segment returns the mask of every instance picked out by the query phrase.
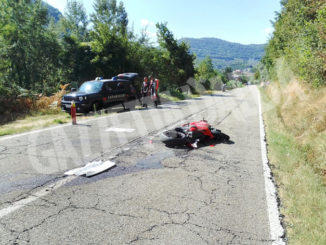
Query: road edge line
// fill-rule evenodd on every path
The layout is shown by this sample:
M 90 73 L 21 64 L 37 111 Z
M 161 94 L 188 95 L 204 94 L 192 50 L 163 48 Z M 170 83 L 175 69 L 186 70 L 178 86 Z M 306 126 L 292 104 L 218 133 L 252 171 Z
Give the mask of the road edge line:
M 26 206 L 30 203 L 35 201 L 38 199 L 50 194 L 50 193 L 63 186 L 67 184 L 77 178 L 77 176 L 69 176 L 50 184 L 46 186 L 40 190 L 34 193 L 30 194 L 26 197 L 20 200 L 13 203 L 9 206 L 0 210 L 0 219 Z
M 272 245 L 285 245 L 286 243 L 284 238 L 285 236 L 285 231 L 282 225 L 282 219 L 280 213 L 278 201 L 278 197 L 277 190 L 270 166 L 267 154 L 267 148 L 266 139 L 265 128 L 262 111 L 261 98 L 261 93 L 256 85 L 256 90 L 258 94 L 259 119 L 260 123 L 260 130 L 261 150 L 263 166 L 265 183 L 265 187 L 267 207 L 268 216 L 270 228 L 270 236 L 272 240 Z

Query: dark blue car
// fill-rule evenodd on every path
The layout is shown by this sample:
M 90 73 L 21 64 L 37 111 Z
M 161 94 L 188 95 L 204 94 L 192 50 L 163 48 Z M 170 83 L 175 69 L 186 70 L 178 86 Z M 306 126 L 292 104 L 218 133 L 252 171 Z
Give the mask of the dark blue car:
M 77 91 L 64 95 L 61 101 L 61 109 L 69 113 L 70 113 L 72 101 L 74 101 L 76 106 L 77 113 L 87 113 L 90 111 L 108 107 L 112 105 L 120 103 L 124 106 L 124 102 L 126 102 L 137 97 L 135 87 L 135 83 L 137 83 L 137 78 L 139 77 L 137 73 L 124 73 L 110 79 L 106 79 L 98 78 L 94 79 L 96 80 L 84 82 Z

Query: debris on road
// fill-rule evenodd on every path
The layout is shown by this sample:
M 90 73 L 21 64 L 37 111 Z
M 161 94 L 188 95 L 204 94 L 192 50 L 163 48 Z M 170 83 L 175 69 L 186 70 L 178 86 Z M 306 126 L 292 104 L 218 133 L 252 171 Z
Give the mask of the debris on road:
M 102 162 L 101 160 L 99 161 L 94 161 L 87 164 L 84 167 L 78 168 L 65 172 L 64 175 L 72 175 L 81 176 L 86 175 L 86 177 L 90 177 L 96 175 L 105 171 L 115 166 L 116 165 L 114 162 L 110 161 Z

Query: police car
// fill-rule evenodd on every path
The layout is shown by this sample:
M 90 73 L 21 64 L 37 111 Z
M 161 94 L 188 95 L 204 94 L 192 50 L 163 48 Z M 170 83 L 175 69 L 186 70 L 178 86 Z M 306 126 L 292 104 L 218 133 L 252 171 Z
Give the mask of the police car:
M 63 111 L 70 113 L 72 101 L 76 102 L 75 103 L 77 113 L 87 113 L 92 110 L 96 110 L 120 103 L 124 106 L 124 102 L 134 99 L 137 97 L 135 86 L 139 77 L 137 73 L 123 73 L 116 76 L 111 79 L 104 79 L 99 77 L 94 80 L 90 81 L 84 82 L 77 91 L 64 95 L 61 101 L 61 107 Z

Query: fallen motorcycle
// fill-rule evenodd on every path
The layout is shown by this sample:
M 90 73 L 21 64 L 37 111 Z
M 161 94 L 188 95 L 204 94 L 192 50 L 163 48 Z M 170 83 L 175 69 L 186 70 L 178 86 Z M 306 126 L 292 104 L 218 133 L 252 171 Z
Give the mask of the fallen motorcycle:
M 213 128 L 206 120 L 202 120 L 197 122 L 188 123 L 176 128 L 172 130 L 168 130 L 163 132 L 160 136 L 161 141 L 167 146 L 170 147 L 183 146 L 187 146 L 191 148 L 197 148 L 197 143 L 211 140 L 220 141 L 227 141 L 231 138 L 220 130 Z

